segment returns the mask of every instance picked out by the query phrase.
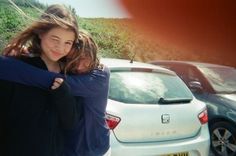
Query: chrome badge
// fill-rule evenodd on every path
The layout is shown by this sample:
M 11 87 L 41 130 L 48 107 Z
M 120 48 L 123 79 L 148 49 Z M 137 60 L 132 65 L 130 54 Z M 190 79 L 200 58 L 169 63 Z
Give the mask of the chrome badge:
M 164 124 L 168 124 L 170 121 L 170 115 L 168 114 L 162 114 L 161 119 L 162 123 Z

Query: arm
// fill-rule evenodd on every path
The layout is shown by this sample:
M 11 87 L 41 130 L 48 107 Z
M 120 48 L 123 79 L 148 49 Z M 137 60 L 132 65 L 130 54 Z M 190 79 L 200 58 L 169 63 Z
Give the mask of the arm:
M 54 73 L 46 72 L 43 70 L 27 64 L 21 61 L 11 57 L 7 57 L 1 56 L 0 59 L 0 79 L 4 80 L 11 81 L 18 83 L 24 84 L 25 85 L 38 87 L 44 89 L 49 89 L 52 84 L 52 83 L 56 77 L 60 77 L 58 74 Z
M 0 76 L 9 80 L 11 80 L 7 81 L 0 80 L 0 97 L 2 106 L 6 106 L 3 104 L 9 105 L 11 84 L 13 84 L 9 81 L 12 81 L 20 83 L 22 82 L 26 83 L 30 83 L 26 85 L 31 85 L 32 83 L 36 83 L 36 87 L 37 85 L 41 85 L 37 87 L 46 88 L 44 87 L 50 88 L 53 80 L 49 81 L 45 79 L 53 79 L 54 75 L 56 76 L 57 75 L 53 73 L 53 75 L 48 74 L 47 73 L 48 77 L 41 77 L 41 75 L 36 75 L 39 73 L 34 73 L 34 68 L 30 69 L 35 66 L 33 66 L 26 64 L 25 63 L 12 58 L 8 58 L 0 57 Z M 58 115 L 61 127 L 65 129 L 71 129 L 77 121 L 81 115 L 82 113 L 81 114 L 82 109 L 77 109 L 77 104 L 76 99 L 72 95 L 67 84 L 66 83 L 62 81 L 60 87 L 55 88 L 51 90 L 52 89 L 48 90 L 52 98 L 53 105 L 55 108 Z M 7 110 L 2 107 L 3 112 L 1 113 L 0 114 L 4 115 L 3 111 L 4 113 Z M 31 80 L 31 79 L 32 74 L 35 79 L 35 81 Z M 25 65 L 30 68 L 25 68 L 24 69 L 24 64 Z M 48 82 L 48 84 L 44 84 L 44 82 Z M 13 63 L 16 61 L 18 64 Z M 42 70 L 38 68 L 37 68 L 35 69 Z M 43 81 L 38 81 L 38 80 L 42 80 Z
M 0 79 L 2 79 L 12 81 L 23 84 L 37 87 L 47 89 L 51 87 L 52 83 L 56 77 L 63 77 L 63 75 L 58 74 L 50 72 L 34 67 L 23 62 L 19 60 L 9 57 L 0 57 Z M 99 92 L 103 91 L 104 86 L 108 85 L 110 73 L 108 69 L 109 68 L 104 67 L 104 69 L 100 70 L 101 69 L 96 69 L 87 74 L 79 75 L 69 75 L 65 78 L 67 82 L 71 88 L 72 94 L 76 96 L 82 96 L 84 97 L 95 96 L 100 93 Z
M 73 91 L 74 96 L 75 95 L 78 95 L 84 97 L 93 97 L 98 95 L 102 92 L 104 92 L 104 90 L 109 84 L 110 72 L 108 68 L 106 67 L 102 68 L 104 69 L 95 69 L 91 71 L 91 72 L 87 74 L 75 75 L 70 75 L 66 77 L 66 80 L 70 86 Z

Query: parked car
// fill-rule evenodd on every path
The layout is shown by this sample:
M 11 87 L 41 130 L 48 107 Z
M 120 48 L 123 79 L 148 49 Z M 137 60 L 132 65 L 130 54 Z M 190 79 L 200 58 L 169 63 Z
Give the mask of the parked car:
M 211 147 L 213 152 L 218 156 L 236 156 L 236 69 L 232 67 L 225 66 L 213 64 L 195 62 L 177 61 L 156 61 L 150 63 L 160 65 L 176 72 L 179 77 L 183 80 L 190 89 L 196 98 L 206 103 L 207 105 L 209 117 L 209 125 L 211 140 Z
M 159 155 L 171 156 L 175 155 L 182 156 L 209 156 L 210 140 L 208 125 L 208 117 L 205 103 L 195 99 L 191 92 L 181 79 L 172 71 L 154 65 L 126 60 L 112 59 L 102 59 L 101 62 L 109 67 L 111 72 L 110 79 L 110 83 L 109 98 L 107 108 L 107 122 L 111 132 L 110 140 L 112 156 L 161 156 Z

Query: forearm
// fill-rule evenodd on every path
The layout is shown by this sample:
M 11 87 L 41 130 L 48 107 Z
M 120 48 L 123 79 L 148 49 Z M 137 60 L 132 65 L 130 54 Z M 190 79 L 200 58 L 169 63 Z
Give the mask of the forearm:
M 57 76 L 58 78 L 58 74 L 49 72 L 46 71 L 35 67 L 31 65 L 25 63 L 21 61 L 11 57 L 7 57 L 1 56 L 0 59 L 0 79 L 14 82 L 19 83 L 26 85 L 38 87 L 44 89 L 49 89 L 51 86 L 53 81 Z
M 72 91 L 73 91 L 73 94 L 77 96 L 87 97 L 91 97 L 98 96 L 103 92 L 105 91 L 103 90 L 109 86 L 109 83 L 110 73 L 108 68 L 104 68 L 104 70 L 96 69 L 92 70 L 91 72 L 87 74 L 77 75 L 70 75 L 66 77 L 66 80 L 70 86 Z
M 49 89 L 51 86 L 53 82 L 56 77 L 60 77 L 64 78 L 64 75 L 50 72 L 40 69 L 13 58 L 7 57 L 0 57 L 0 79 L 11 81 L 31 86 L 33 86 L 45 89 Z M 81 96 L 85 97 L 94 96 L 100 93 L 104 87 L 108 85 L 109 79 L 109 72 L 108 70 L 104 71 L 100 70 L 93 70 L 93 71 L 87 74 L 79 75 L 68 75 L 66 76 L 66 80 L 71 88 L 72 94 L 76 96 Z

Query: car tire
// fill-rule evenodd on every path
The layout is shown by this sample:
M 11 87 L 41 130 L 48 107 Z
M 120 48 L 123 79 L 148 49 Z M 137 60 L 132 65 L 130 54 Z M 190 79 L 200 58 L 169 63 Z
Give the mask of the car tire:
M 212 150 L 216 156 L 236 156 L 236 126 L 231 124 L 227 122 L 216 122 L 210 126 L 211 147 Z

